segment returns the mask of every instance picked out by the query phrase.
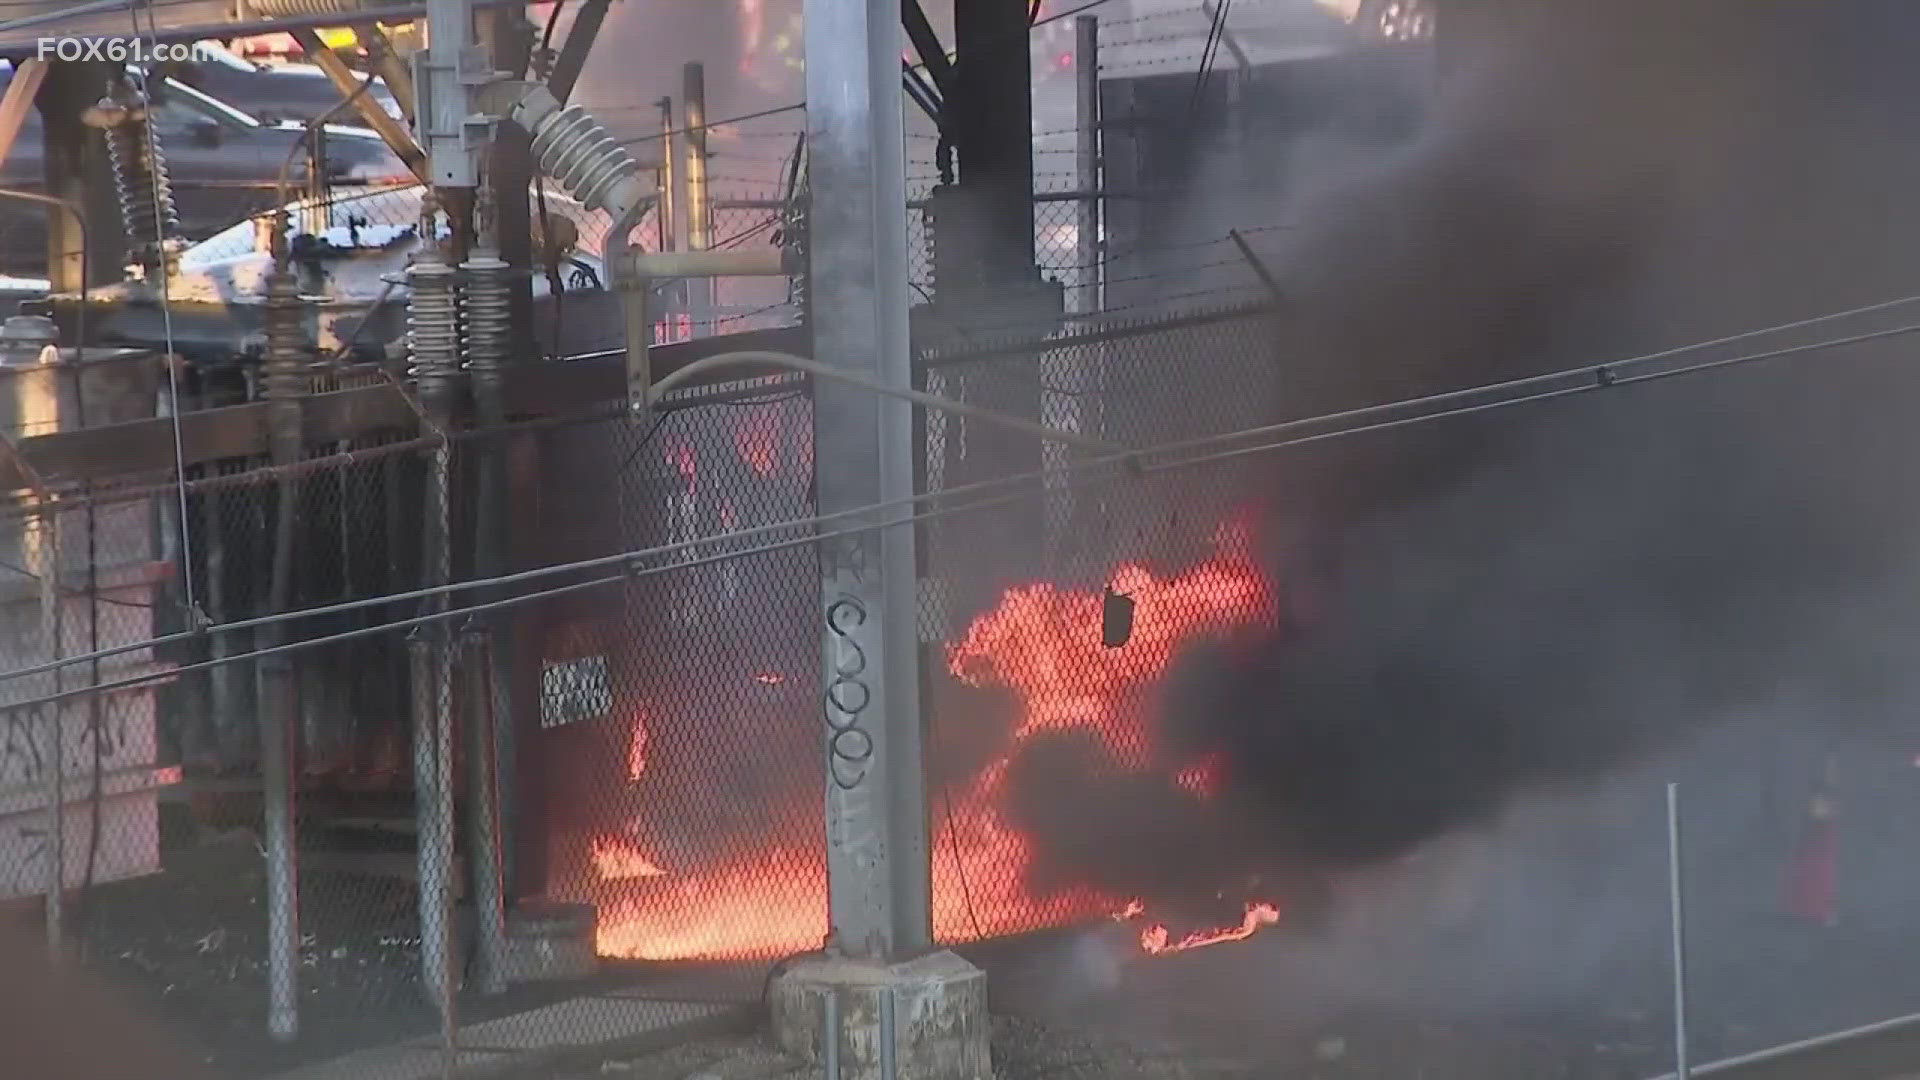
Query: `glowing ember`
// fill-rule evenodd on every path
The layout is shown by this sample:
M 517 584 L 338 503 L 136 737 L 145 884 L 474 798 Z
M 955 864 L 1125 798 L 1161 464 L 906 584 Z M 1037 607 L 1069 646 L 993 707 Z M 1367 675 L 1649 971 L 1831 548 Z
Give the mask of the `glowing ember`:
M 605 880 L 628 880 L 666 876 L 666 871 L 661 869 L 630 843 L 615 837 L 601 837 L 594 839 L 592 847 L 592 859 L 597 872 Z
M 1217 795 L 1220 787 L 1220 773 L 1224 763 L 1218 756 L 1212 756 L 1185 768 L 1175 774 L 1175 783 L 1189 793 L 1204 799 L 1211 799 Z
M 1280 916 L 1277 906 L 1265 903 L 1248 904 L 1241 924 L 1237 927 L 1191 933 L 1177 942 L 1171 942 L 1169 932 L 1164 925 L 1156 924 L 1142 930 L 1140 940 L 1142 950 L 1153 955 L 1170 954 L 1249 938 L 1264 927 L 1277 924 Z M 1127 910 L 1138 911 L 1137 903 Z
M 628 780 L 637 782 L 646 771 L 648 760 L 647 751 L 649 740 L 648 727 L 644 719 L 637 717 L 632 724 L 628 757 Z
M 663 450 L 664 459 L 678 471 L 691 489 L 697 483 L 698 465 L 698 456 L 696 451 L 691 445 L 684 442 L 679 442 L 669 446 Z
M 1008 590 L 996 609 L 976 619 L 960 642 L 949 649 L 950 671 L 964 683 L 1007 687 L 1020 695 L 1025 713 L 1016 740 L 1045 729 L 1090 728 L 1101 735 L 1117 759 L 1138 768 L 1148 747 L 1143 709 L 1122 709 L 1130 695 L 1162 678 L 1180 646 L 1195 638 L 1273 619 L 1276 609 L 1271 585 L 1245 555 L 1243 535 L 1237 530 L 1222 530 L 1222 556 L 1169 579 L 1158 578 L 1145 568 L 1127 564 L 1114 573 L 1112 588 L 1135 601 L 1133 637 L 1124 648 L 1108 649 L 1100 641 L 1102 594 L 1041 584 Z
M 1098 732 L 1116 767 L 1134 771 L 1176 769 L 1167 778 L 1199 798 L 1212 798 L 1218 788 L 1218 762 L 1204 761 L 1177 767 L 1152 761 L 1145 693 L 1162 677 L 1183 643 L 1274 619 L 1277 609 L 1271 585 L 1250 558 L 1244 530 L 1222 530 L 1216 557 L 1170 577 L 1138 565 L 1121 566 L 1109 583 L 1136 601 L 1133 638 L 1123 649 L 1101 646 L 1101 591 L 1037 584 L 1010 589 L 947 650 L 950 670 L 962 683 L 1010 689 L 1022 708 L 1007 753 L 940 797 L 951 802 L 936 819 L 932 901 L 935 933 L 942 941 L 957 942 L 1059 925 L 1112 913 L 1121 922 L 1145 918 L 1144 905 L 1082 889 L 1036 893 L 1027 885 L 1033 860 L 1029 840 L 1004 817 L 1003 778 L 1010 760 L 1034 736 L 1067 728 Z M 601 888 L 598 948 L 603 955 L 633 959 L 746 958 L 819 947 L 827 925 L 824 855 L 817 839 L 787 837 L 767 843 L 755 856 L 690 872 L 664 872 L 649 851 L 645 816 L 629 829 L 593 841 L 593 867 L 600 880 L 621 885 Z M 1279 920 L 1276 906 L 1254 903 L 1240 926 L 1187 935 L 1178 942 L 1158 923 L 1143 930 L 1140 944 L 1147 953 L 1169 953 L 1242 939 Z M 635 719 L 627 773 L 638 781 L 649 769 L 647 720 Z M 738 433 L 736 447 L 758 472 L 762 446 L 773 452 L 756 428 Z M 775 671 L 752 675 L 760 685 L 782 685 L 789 678 Z
M 775 408 L 756 407 L 748 410 L 734 429 L 735 446 L 742 460 L 759 475 L 764 477 L 773 475 L 778 466 L 783 432 L 781 411 Z

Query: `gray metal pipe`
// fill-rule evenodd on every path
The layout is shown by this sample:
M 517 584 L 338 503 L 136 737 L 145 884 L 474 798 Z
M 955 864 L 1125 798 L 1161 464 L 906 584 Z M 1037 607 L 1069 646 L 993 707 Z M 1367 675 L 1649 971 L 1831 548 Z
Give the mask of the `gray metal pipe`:
M 894 990 L 890 987 L 881 987 L 880 994 L 879 1036 L 880 1042 L 879 1052 L 881 1080 L 898 1080 L 897 1051 L 897 1006 Z
M 779 249 L 730 250 L 715 251 L 657 252 L 633 252 L 623 257 L 624 268 L 637 278 L 684 278 L 693 279 L 738 276 L 779 277 L 788 275 L 791 270 Z
M 706 112 L 704 69 L 700 62 L 687 62 L 683 68 L 683 88 L 685 115 L 687 248 L 690 253 L 708 253 L 714 243 L 708 174 L 708 132 Z M 715 291 L 711 278 L 696 278 L 688 282 L 687 295 L 691 319 L 696 327 L 709 319 L 715 304 Z
M 463 635 L 463 667 L 465 675 L 468 864 L 473 886 L 478 944 L 478 981 L 481 992 L 490 995 L 505 992 L 506 944 L 500 826 L 495 759 L 496 700 L 493 691 L 496 682 L 489 678 L 490 636 L 484 628 L 470 627 Z
M 47 799 L 47 893 L 44 912 L 50 962 L 58 964 L 64 951 L 65 827 L 65 764 L 63 729 L 64 704 L 54 703 L 44 708 L 49 769 Z M 50 501 L 44 501 L 37 520 L 32 566 L 39 579 L 40 634 L 48 659 L 58 659 L 63 649 L 62 607 L 59 595 L 59 546 L 56 510 Z M 59 689 L 61 672 L 54 672 L 55 689 Z
M 672 252 L 676 249 L 678 191 L 678 172 L 675 153 L 677 134 L 674 123 L 673 103 L 671 97 L 662 97 L 659 103 L 662 125 L 660 162 L 657 174 L 657 252 Z
M 1100 259 L 1101 195 L 1101 158 L 1099 52 L 1099 23 L 1096 15 L 1082 15 L 1075 18 L 1076 41 L 1075 64 L 1077 96 L 1076 183 L 1086 197 L 1077 203 L 1076 256 L 1081 275 L 1077 310 L 1084 315 L 1098 312 L 1102 305 L 1100 284 L 1104 274 Z
M 841 1080 L 840 1043 L 841 1036 L 840 995 L 838 988 L 829 987 L 823 1000 L 823 1023 L 821 1057 L 823 1065 L 824 1080 Z
M 437 628 L 418 631 L 408 640 L 412 698 L 411 736 L 417 823 L 418 914 L 420 929 L 423 990 L 445 1018 L 451 1014 L 454 958 L 451 919 L 452 873 L 452 834 L 450 817 L 451 739 L 445 662 L 436 646 Z
M 1689 1080 L 1691 1075 L 1689 1051 L 1684 901 L 1679 792 L 1677 783 L 1668 783 L 1666 793 L 1670 917 L 1671 925 L 1671 956 L 1673 999 L 1673 1031 L 1675 1055 L 1675 1074 L 1678 1080 Z
M 299 942 L 293 760 L 293 743 L 299 703 L 292 654 L 278 651 L 259 661 L 259 712 L 268 921 L 269 1029 L 274 1038 L 287 1042 L 298 1034 L 298 994 Z M 304 451 L 300 400 L 310 389 L 299 294 L 292 273 L 280 265 L 269 275 L 266 325 L 267 347 L 263 368 L 264 395 L 269 402 L 270 453 L 278 466 L 299 461 Z M 289 471 L 278 481 L 268 609 L 279 613 L 291 607 L 300 478 Z M 275 623 L 261 630 L 262 647 L 279 646 L 287 640 L 287 623 Z

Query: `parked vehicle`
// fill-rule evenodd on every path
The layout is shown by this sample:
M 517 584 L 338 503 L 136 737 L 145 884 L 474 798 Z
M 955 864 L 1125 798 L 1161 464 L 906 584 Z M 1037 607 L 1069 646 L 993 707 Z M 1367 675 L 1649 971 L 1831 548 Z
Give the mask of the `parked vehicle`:
M 264 122 L 271 124 L 289 120 L 304 124 L 338 106 L 343 99 L 323 70 L 309 63 L 264 64 L 243 57 L 210 42 L 196 47 L 196 62 L 168 65 L 164 73 L 177 81 L 228 102 L 244 102 L 248 111 Z M 366 93 L 391 115 L 400 116 L 399 107 L 383 83 L 377 81 Z M 360 123 L 350 111 L 335 118 L 341 122 L 356 125 Z
M 249 215 L 275 206 L 275 180 L 304 132 L 304 122 L 283 118 L 274 122 L 170 75 L 155 79 L 151 94 L 153 122 L 171 178 L 182 239 L 202 239 Z M 324 128 L 328 186 L 383 185 L 412 179 L 405 167 L 372 130 L 352 124 L 329 124 Z M 45 264 L 45 217 L 39 209 L 0 204 L 0 272 L 18 275 L 43 275 Z M 30 189 L 44 188 L 45 152 L 43 122 L 37 111 L 30 112 L 0 173 L 0 185 Z M 290 172 L 296 183 L 306 184 L 305 154 L 298 156 Z M 0 87 L 12 78 L 9 66 Z

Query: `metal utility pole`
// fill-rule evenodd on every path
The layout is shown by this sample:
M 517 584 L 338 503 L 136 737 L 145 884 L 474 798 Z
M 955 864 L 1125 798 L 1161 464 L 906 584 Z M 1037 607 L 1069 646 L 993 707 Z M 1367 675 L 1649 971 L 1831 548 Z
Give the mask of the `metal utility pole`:
M 82 122 L 83 111 L 99 102 L 109 89 L 114 69 L 108 61 L 59 61 L 48 70 L 36 100 L 43 119 L 45 154 L 45 191 L 49 195 L 80 206 L 88 221 L 116 222 L 120 215 L 105 138 Z M 84 281 L 95 284 L 119 279 L 127 259 L 126 231 L 99 227 L 83 246 L 77 225 L 66 214 L 54 214 L 48 222 L 48 275 L 53 293 L 78 291 Z
M 714 243 L 707 167 L 708 147 L 707 118 L 703 64 L 691 61 L 683 67 L 683 89 L 686 113 L 686 203 L 688 251 L 699 252 L 709 251 Z M 690 318 L 695 328 L 711 319 L 715 300 L 714 279 L 701 278 L 687 281 L 686 287 Z
M 662 97 L 657 104 L 662 118 L 660 168 L 658 172 L 658 199 L 655 215 L 657 226 L 656 251 L 671 252 L 677 248 L 677 193 L 676 144 L 678 136 L 675 130 L 673 106 L 671 97 Z
M 1075 64 L 1077 103 L 1076 186 L 1082 196 L 1077 206 L 1076 250 L 1079 284 L 1077 311 L 1086 315 L 1100 310 L 1101 253 L 1100 230 L 1102 205 L 1100 148 L 1099 27 L 1097 15 L 1082 15 L 1075 18 L 1076 41 Z
M 1033 111 L 1028 0 L 969 0 L 955 4 L 956 92 L 946 99 L 946 110 L 952 116 L 959 167 L 959 190 L 965 197 L 966 225 L 977 231 L 978 282 L 1010 294 L 1018 284 L 1039 283 L 1035 267 L 1034 160 L 1031 116 Z
M 422 249 L 409 269 L 409 349 L 417 388 L 431 426 L 443 438 L 431 456 L 422 554 L 428 580 L 435 585 L 452 580 L 452 449 L 443 439 L 455 402 L 463 341 L 455 263 L 467 254 L 483 157 L 490 145 L 494 124 L 475 107 L 474 92 L 493 68 L 483 49 L 475 48 L 472 0 L 427 0 L 429 50 L 416 55 L 417 120 L 433 193 L 423 204 Z M 417 850 L 423 987 L 441 1013 L 445 1050 L 453 1054 L 458 975 L 452 930 L 453 875 L 452 685 L 453 660 L 449 627 L 439 622 L 423 629 L 410 645 L 413 712 L 413 754 L 419 839 Z M 496 331 L 484 346 L 483 368 L 499 369 L 511 347 L 504 323 L 510 301 L 503 287 L 478 316 Z M 447 213 L 452 234 L 451 252 L 435 252 L 432 209 L 436 201 Z M 478 249 L 468 267 L 483 263 L 502 285 L 505 268 L 493 249 Z M 444 610 L 445 597 L 430 601 L 429 610 Z
M 931 945 L 930 870 L 917 667 L 915 533 L 910 523 L 821 541 L 824 652 L 830 941 L 844 955 L 883 960 L 919 952 Z M 809 250 L 815 356 L 900 390 L 911 390 L 904 119 L 899 83 L 902 46 L 898 0 L 806 0 L 805 31 L 811 205 Z M 820 513 L 834 514 L 911 495 L 916 428 L 910 403 L 831 380 L 814 383 L 815 482 Z

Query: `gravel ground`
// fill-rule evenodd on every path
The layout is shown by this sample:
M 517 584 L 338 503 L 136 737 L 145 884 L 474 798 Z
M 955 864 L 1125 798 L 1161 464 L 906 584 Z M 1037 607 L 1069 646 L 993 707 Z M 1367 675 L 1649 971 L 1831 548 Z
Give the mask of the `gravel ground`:
M 1002 1080 L 1212 1078 L 1484 1080 L 1491 1075 L 1566 1080 L 1635 1080 L 1665 1071 L 1670 1061 L 1665 953 L 1657 931 L 1636 939 L 1605 937 L 1604 962 L 1556 980 L 1554 942 L 1536 943 L 1543 960 L 1525 974 L 1468 939 L 1412 962 L 1392 954 L 1336 950 L 1303 935 L 1272 932 L 1248 942 L 1169 958 L 1141 959 L 1120 928 L 967 949 L 988 971 L 994 1000 L 996 1064 Z M 250 836 L 240 835 L 215 845 L 170 855 L 166 874 L 96 888 L 83 917 L 88 963 L 205 1048 L 215 1076 L 259 1077 L 308 1061 L 430 1033 L 437 1023 L 418 995 L 411 890 L 402 884 L 311 871 L 303 883 L 302 1038 L 287 1048 L 265 1037 L 261 860 Z M 1920 1010 L 1920 965 L 1907 921 L 1818 930 L 1753 916 L 1703 920 L 1695 940 L 1695 1060 L 1709 1060 Z M 664 1054 L 607 1063 L 593 1074 L 686 1078 L 705 1072 L 722 1080 L 809 1075 L 758 1041 L 736 1039 L 693 1043 Z M 643 978 L 634 966 L 611 966 L 599 981 L 463 1004 L 462 1020 L 472 1022 Z M 1515 978 L 1537 981 L 1538 991 L 1513 992 Z
M 1089 1077 L 1104 1080 L 1241 1080 L 1274 1075 L 1246 1062 L 1211 1061 L 1192 1054 L 1158 1054 L 1117 1041 L 1051 1027 L 1032 1020 L 996 1017 L 992 1028 L 996 1080 L 1072 1080 Z M 613 1077 L 623 1080 L 817 1080 L 823 1074 L 784 1055 L 762 1036 L 705 1040 L 638 1057 L 609 1060 L 590 1070 L 557 1073 L 550 1080 L 584 1080 Z
M 170 1024 L 203 1053 L 213 1077 L 255 1078 L 358 1050 L 434 1033 L 440 1021 L 421 996 L 414 890 L 404 882 L 308 869 L 301 880 L 300 1039 L 286 1046 L 267 1037 L 263 858 L 252 835 L 242 831 L 207 845 L 168 853 L 165 873 L 95 887 L 82 914 L 83 960 L 91 971 Z M 590 983 L 520 988 L 495 999 L 462 998 L 461 1022 L 487 1020 L 636 979 L 632 970 L 614 965 Z

